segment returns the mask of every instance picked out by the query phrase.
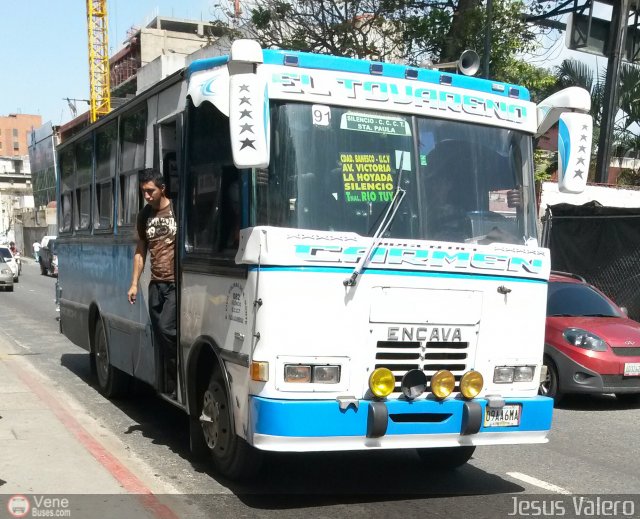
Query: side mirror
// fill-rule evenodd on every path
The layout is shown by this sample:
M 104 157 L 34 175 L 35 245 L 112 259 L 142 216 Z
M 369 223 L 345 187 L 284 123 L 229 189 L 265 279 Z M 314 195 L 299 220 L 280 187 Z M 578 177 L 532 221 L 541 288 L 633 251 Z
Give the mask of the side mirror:
M 625 316 L 628 317 L 628 311 L 627 307 L 622 306 L 621 308 L 620 306 L 620 309 Z
M 232 45 L 229 64 L 229 119 L 232 150 L 234 164 L 238 169 L 249 168 L 264 168 L 268 166 L 270 149 L 269 104 L 266 79 L 258 72 L 259 65 L 262 61 L 262 50 L 257 42 L 250 40 L 236 40 Z
M 558 131 L 558 187 L 560 192 L 569 193 L 582 193 L 586 186 L 591 155 L 592 133 L 592 119 L 589 114 L 573 112 L 565 112 L 560 115 Z
M 239 169 L 248 168 L 266 168 L 269 163 L 270 144 L 269 139 L 270 132 L 269 103 L 266 82 L 261 80 L 260 76 L 253 73 L 240 73 L 230 77 L 230 107 L 229 118 L 232 149 L 234 165 Z

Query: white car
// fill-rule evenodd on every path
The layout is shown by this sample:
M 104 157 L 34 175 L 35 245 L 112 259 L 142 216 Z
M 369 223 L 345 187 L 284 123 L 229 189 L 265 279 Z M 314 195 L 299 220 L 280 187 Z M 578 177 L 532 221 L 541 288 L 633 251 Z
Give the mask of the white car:
M 9 248 L 10 247 L 4 246 L 0 246 L 0 255 L 4 258 L 5 262 L 11 270 L 13 274 L 13 281 L 17 283 L 19 280 L 19 265 L 16 259 Z
M 5 261 L 1 254 L 0 257 L 0 288 L 6 291 L 13 291 L 14 287 L 13 274 L 9 266 Z

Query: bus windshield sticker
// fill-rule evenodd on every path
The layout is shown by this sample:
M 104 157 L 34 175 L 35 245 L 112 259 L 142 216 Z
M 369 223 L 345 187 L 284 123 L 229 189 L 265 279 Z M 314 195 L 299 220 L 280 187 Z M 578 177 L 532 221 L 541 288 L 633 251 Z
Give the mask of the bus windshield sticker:
M 331 117 L 331 111 L 329 106 L 323 105 L 314 104 L 312 107 L 312 118 L 314 126 L 320 126 L 327 127 L 330 125 Z
M 346 203 L 359 202 L 389 202 L 393 197 L 394 183 L 389 154 L 346 153 L 340 153 L 339 160 L 341 167 Z
M 411 154 L 409 151 L 395 150 L 395 169 L 405 171 L 411 171 Z
M 391 135 L 406 136 L 411 136 L 411 130 L 407 121 L 404 118 L 373 115 L 349 112 L 342 115 L 340 127 L 342 129 Z

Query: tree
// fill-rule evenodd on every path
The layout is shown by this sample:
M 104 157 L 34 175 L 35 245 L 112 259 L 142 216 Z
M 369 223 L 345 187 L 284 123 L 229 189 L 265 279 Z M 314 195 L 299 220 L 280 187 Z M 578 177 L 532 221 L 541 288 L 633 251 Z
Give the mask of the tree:
M 333 55 L 406 62 L 410 64 L 418 64 L 427 58 L 435 62 L 454 62 L 466 48 L 479 51 L 483 48 L 486 20 L 485 2 L 478 0 L 254 0 L 247 26 L 264 46 L 333 54 Z M 531 50 L 535 43 L 535 31 L 524 22 L 525 4 L 523 0 L 493 0 L 492 46 L 491 75 L 496 78 L 510 65 L 517 54 Z

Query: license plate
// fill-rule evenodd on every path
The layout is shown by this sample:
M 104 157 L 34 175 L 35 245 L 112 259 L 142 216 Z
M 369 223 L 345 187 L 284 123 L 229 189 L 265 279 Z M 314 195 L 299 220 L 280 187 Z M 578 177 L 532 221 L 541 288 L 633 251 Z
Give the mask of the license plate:
M 640 363 L 625 363 L 624 368 L 624 376 L 640 376 Z
M 506 405 L 501 408 L 492 409 L 487 406 L 485 409 L 484 427 L 505 427 L 518 426 L 520 422 L 521 410 L 521 405 L 515 404 L 517 405 Z

